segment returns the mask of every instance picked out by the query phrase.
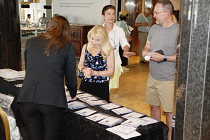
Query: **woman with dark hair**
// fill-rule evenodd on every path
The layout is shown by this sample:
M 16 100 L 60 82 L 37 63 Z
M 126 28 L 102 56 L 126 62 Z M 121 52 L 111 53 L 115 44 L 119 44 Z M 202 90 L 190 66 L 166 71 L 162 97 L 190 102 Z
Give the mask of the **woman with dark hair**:
M 103 7 L 102 12 L 102 17 L 104 21 L 103 27 L 104 26 L 108 34 L 110 43 L 113 49 L 114 49 L 115 63 L 115 69 L 114 73 L 110 78 L 109 88 L 111 89 L 114 88 L 118 88 L 119 86 L 119 78 L 121 74 L 122 71 L 121 60 L 119 53 L 119 46 L 121 45 L 122 48 L 124 52 L 123 51 L 123 56 L 127 58 L 129 58 L 129 56 L 132 56 L 136 54 L 133 52 L 129 52 L 129 49 L 130 45 L 129 45 L 125 36 L 125 34 L 122 28 L 118 27 L 115 23 L 114 25 L 116 15 L 115 14 L 116 10 L 115 6 L 111 5 L 107 5 Z
M 40 36 L 29 39 L 26 43 L 25 53 L 26 75 L 24 80 L 23 85 L 20 91 L 17 101 L 20 107 L 20 111 L 25 124 L 28 136 L 30 140 L 59 140 L 59 136 L 62 125 L 62 122 L 65 110 L 67 108 L 67 104 L 65 91 L 64 84 L 64 78 L 65 76 L 66 85 L 69 91 L 72 98 L 74 99 L 76 95 L 77 88 L 76 71 L 76 61 L 73 44 L 69 42 L 70 38 L 70 25 L 67 19 L 61 16 L 55 16 L 49 23 L 45 33 L 41 34 Z

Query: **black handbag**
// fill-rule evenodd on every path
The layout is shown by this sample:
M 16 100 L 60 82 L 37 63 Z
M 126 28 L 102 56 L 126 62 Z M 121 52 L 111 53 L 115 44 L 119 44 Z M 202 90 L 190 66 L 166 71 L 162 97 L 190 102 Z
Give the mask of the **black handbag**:
M 80 78 L 83 78 L 84 77 L 84 73 L 81 71 L 85 68 L 80 69 L 82 70 L 78 70 L 77 76 Z M 85 51 L 86 53 L 87 47 L 87 43 L 86 46 Z
M 84 77 L 84 73 L 82 71 L 78 70 L 78 74 L 76 75 L 80 78 L 83 78 Z

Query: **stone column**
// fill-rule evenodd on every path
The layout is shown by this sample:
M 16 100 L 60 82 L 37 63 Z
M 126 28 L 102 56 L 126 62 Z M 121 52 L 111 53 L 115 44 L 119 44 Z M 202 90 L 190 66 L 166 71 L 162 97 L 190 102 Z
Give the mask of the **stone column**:
M 20 35 L 20 31 L 19 16 L 18 5 L 17 0 L 1 0 L 0 3 L 0 68 L 9 68 L 17 70 L 21 70 L 21 50 Z
M 180 55 L 178 63 L 178 71 L 177 98 L 176 113 L 175 140 L 206 140 L 210 139 L 210 46 L 209 42 L 210 26 L 210 9 L 209 0 L 198 0 L 200 1 L 192 0 L 183 0 L 180 14 L 181 18 L 181 36 Z

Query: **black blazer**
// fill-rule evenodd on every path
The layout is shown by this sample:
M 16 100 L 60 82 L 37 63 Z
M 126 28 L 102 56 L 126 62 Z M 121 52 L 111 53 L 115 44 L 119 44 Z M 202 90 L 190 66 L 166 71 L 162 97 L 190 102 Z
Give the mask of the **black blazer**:
M 27 40 L 26 44 L 25 53 L 26 75 L 24 80 L 23 85 L 18 96 L 17 102 L 28 102 L 47 105 L 52 105 L 58 107 L 66 108 L 67 104 L 64 86 L 64 75 L 65 77 L 65 82 L 70 92 L 72 97 L 76 96 L 77 87 L 76 68 L 76 59 L 73 44 L 69 42 L 62 48 L 61 48 L 56 55 L 56 45 L 53 45 L 48 56 L 44 53 L 45 49 L 45 45 L 49 42 L 49 39 L 43 39 L 37 37 Z

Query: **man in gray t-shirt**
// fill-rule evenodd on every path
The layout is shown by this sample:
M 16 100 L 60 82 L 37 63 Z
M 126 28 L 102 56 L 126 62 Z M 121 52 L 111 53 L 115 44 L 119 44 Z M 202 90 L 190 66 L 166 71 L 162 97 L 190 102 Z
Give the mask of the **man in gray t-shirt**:
M 176 57 L 177 47 L 177 42 L 179 31 L 179 24 L 175 23 L 169 27 L 163 28 L 163 26 L 155 24 L 151 29 L 150 31 L 147 39 L 150 43 L 150 51 L 153 52 L 160 50 L 164 51 L 163 52 L 164 55 L 161 56 L 162 57 L 166 56 L 167 57 Z M 162 60 L 161 59 L 156 61 L 150 61 L 149 67 L 150 65 L 150 74 L 154 79 L 162 81 L 174 81 L 175 68 L 176 62 L 174 61 L 165 61 L 163 62 L 162 63 L 163 57 Z M 160 61 L 162 62 L 156 62 L 159 61 Z
M 157 3 L 154 9 L 154 16 L 156 19 L 156 24 L 152 26 L 149 32 L 146 45 L 142 52 L 142 56 L 146 58 L 150 55 L 150 65 L 149 63 L 150 73 L 148 79 L 146 94 L 146 103 L 150 105 L 151 111 L 151 117 L 156 119 L 161 120 L 161 116 L 160 105 L 166 116 L 166 123 L 169 128 L 168 136 L 168 140 L 171 140 L 172 124 L 172 116 L 174 101 L 174 80 L 176 61 L 177 42 L 178 38 L 179 30 L 179 26 L 176 22 L 175 24 L 172 19 L 173 5 L 170 1 L 164 2 L 161 1 Z

